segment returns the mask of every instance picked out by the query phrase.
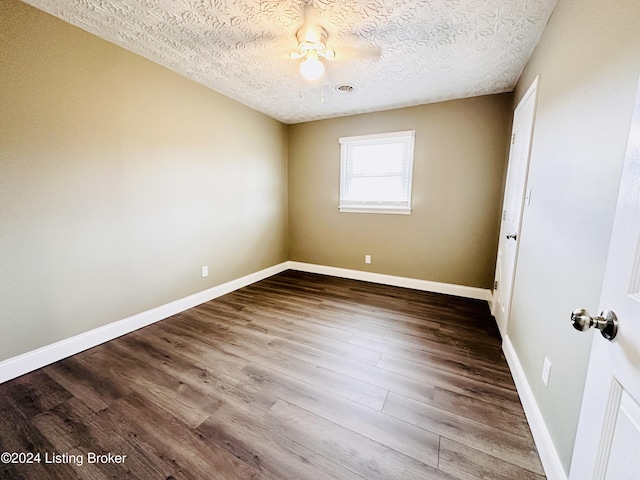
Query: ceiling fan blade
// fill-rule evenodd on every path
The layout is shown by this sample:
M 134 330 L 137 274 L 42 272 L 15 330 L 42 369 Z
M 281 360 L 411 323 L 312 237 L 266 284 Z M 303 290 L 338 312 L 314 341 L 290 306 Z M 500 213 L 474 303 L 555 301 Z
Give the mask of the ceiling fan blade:
M 336 55 L 335 50 L 331 49 L 327 49 L 325 53 L 321 55 L 324 58 L 331 61 L 335 59 Z
M 379 48 L 358 48 L 343 46 L 334 48 L 336 61 L 368 60 L 376 60 L 380 58 L 382 54 L 382 50 Z

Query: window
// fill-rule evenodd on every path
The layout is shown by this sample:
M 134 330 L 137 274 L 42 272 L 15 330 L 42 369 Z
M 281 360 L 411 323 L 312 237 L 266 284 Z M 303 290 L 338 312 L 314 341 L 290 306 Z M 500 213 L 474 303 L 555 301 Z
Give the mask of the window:
M 347 137 L 340 138 L 341 150 L 341 167 L 339 212 L 384 213 L 410 214 L 411 210 L 411 189 L 415 131 L 405 131 L 381 134 Z

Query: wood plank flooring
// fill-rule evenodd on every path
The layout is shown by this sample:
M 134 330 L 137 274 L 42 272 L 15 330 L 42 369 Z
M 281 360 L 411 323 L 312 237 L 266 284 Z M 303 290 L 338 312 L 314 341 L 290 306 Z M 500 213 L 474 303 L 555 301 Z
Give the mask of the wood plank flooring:
M 264 479 L 309 480 L 337 479 L 540 480 L 545 478 L 515 387 L 503 356 L 496 327 L 485 302 L 299 272 L 287 271 L 105 344 L 0 385 L 0 452 L 41 453 L 39 464 L 0 463 L 1 479 Z M 127 455 L 123 462 L 89 463 L 90 453 Z

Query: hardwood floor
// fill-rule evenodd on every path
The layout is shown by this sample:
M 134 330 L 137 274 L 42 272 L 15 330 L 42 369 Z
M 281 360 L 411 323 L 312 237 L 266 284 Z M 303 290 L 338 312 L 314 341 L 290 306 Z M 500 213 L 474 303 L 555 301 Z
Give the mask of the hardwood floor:
M 542 480 L 544 474 L 507 365 L 502 354 L 498 332 L 485 302 L 292 271 L 287 271 L 105 344 L 0 385 L 0 451 L 40 453 L 40 464 L 0 463 L 1 479 L 104 479 L 108 478 L 165 479 L 440 479 Z M 127 456 L 101 459 L 107 463 L 90 462 L 92 453 Z

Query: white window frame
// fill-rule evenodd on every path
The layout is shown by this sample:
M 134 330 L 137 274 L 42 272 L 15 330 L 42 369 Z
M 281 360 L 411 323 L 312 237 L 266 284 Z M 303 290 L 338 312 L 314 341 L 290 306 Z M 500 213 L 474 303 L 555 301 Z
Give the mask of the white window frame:
M 411 214 L 412 181 L 414 150 L 415 130 L 346 137 L 340 137 L 341 151 L 340 189 L 339 211 L 346 213 L 372 213 L 395 214 Z M 375 146 L 389 143 L 402 143 L 405 148 L 405 154 L 402 160 L 403 166 L 402 177 L 406 198 L 402 202 L 358 201 L 348 200 L 346 197 L 349 183 L 352 177 L 352 156 L 353 148 L 357 146 Z

